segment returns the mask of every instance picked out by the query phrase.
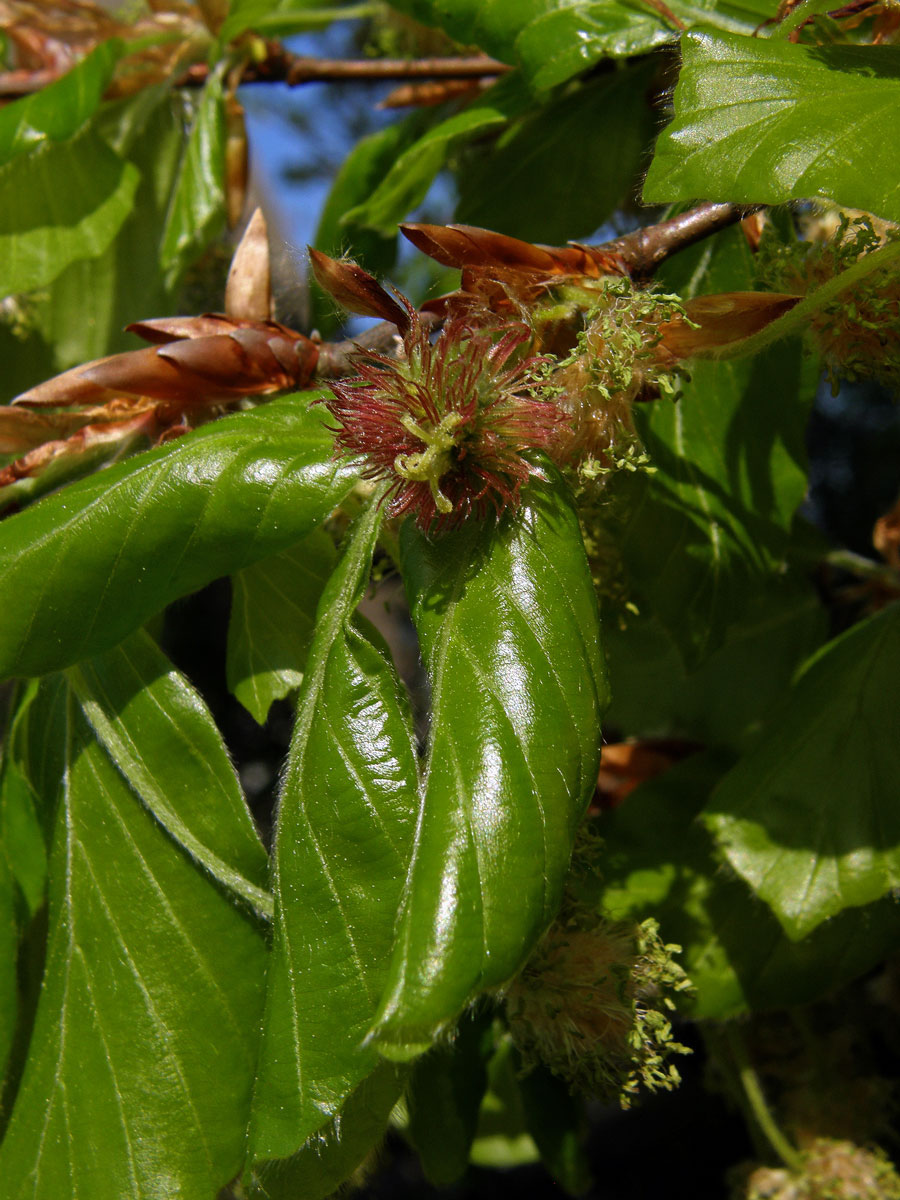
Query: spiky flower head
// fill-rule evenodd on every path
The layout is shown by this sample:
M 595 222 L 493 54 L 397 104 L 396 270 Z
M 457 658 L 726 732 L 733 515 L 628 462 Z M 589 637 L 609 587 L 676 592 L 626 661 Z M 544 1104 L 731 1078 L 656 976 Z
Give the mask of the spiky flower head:
M 626 278 L 605 278 L 579 290 L 579 302 L 583 307 L 583 328 L 577 335 L 577 345 L 560 363 L 550 382 L 558 391 L 557 402 L 567 417 L 569 433 L 562 452 L 571 462 L 590 458 L 608 462 L 630 458 L 638 446 L 631 409 L 636 400 L 676 395 L 679 372 L 677 360 L 664 346 L 662 330 L 674 321 L 686 319 L 679 297 L 637 288 Z M 550 306 L 534 313 L 538 329 L 552 319 L 557 308 Z
M 556 406 L 542 395 L 545 375 L 543 359 L 518 357 L 531 332 L 522 325 L 498 330 L 474 328 L 462 318 L 449 322 L 435 342 L 413 308 L 407 304 L 409 323 L 398 358 L 361 349 L 352 357 L 358 375 L 331 384 L 332 395 L 323 401 L 338 423 L 336 444 L 339 451 L 365 457 L 364 477 L 387 482 L 387 506 L 391 517 L 412 514 L 423 529 L 456 527 L 470 517 L 479 519 L 519 508 L 522 487 L 541 470 L 531 453 L 552 451 L 564 422 Z
M 842 292 L 810 317 L 810 336 L 822 355 L 834 392 L 842 379 L 851 381 L 873 378 L 900 394 L 900 277 L 894 264 L 863 277 L 851 289 Z M 813 291 L 879 247 L 900 236 L 900 230 L 862 215 L 853 217 L 842 213 L 831 238 L 786 245 L 765 237 L 760 248 L 759 273 L 768 285 L 804 294 Z
M 734 1191 L 735 1200 L 856 1200 L 900 1200 L 900 1177 L 886 1154 L 878 1146 L 864 1147 L 845 1140 L 820 1138 L 801 1154 L 799 1169 L 794 1171 L 781 1168 L 758 1167 L 741 1179 L 737 1179 Z
M 648 919 L 639 925 L 617 924 L 585 912 L 556 921 L 521 974 L 509 987 L 506 997 L 509 1028 L 526 1064 L 540 1062 L 578 1090 L 627 1107 L 641 1086 L 651 1091 L 673 1089 L 680 1081 L 670 1055 L 690 1052 L 673 1039 L 670 1015 L 674 1005 L 670 994 L 691 987 L 687 977 L 672 957 L 681 948 L 661 942 L 656 922 Z

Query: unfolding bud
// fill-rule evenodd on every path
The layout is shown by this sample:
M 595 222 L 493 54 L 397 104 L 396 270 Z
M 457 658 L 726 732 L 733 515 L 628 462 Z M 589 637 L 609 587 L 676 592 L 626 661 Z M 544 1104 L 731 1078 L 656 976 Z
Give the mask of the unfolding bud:
M 556 406 L 541 395 L 543 362 L 535 359 L 516 360 L 517 353 L 530 337 L 529 330 L 520 326 L 501 333 L 473 329 L 462 319 L 448 323 L 434 345 L 411 305 L 404 304 L 408 330 L 398 359 L 360 349 L 352 359 L 358 375 L 331 384 L 332 396 L 324 402 L 338 423 L 336 444 L 340 452 L 364 456 L 364 477 L 388 482 L 387 501 L 391 516 L 414 515 L 421 528 L 457 526 L 471 516 L 478 519 L 518 508 L 520 492 L 531 476 L 542 473 L 531 452 L 551 450 L 561 430 L 561 416 Z
M 681 948 L 661 942 L 656 921 L 648 920 L 637 926 L 613 923 L 583 910 L 563 916 L 549 930 L 533 956 L 505 993 L 509 1027 L 526 1063 L 541 1063 L 578 1090 L 608 1101 L 616 1099 L 626 1108 L 641 1086 L 651 1091 L 672 1089 L 681 1080 L 669 1056 L 689 1051 L 673 1039 L 669 1013 L 674 1007 L 670 994 L 686 990 L 691 984 L 672 956 Z

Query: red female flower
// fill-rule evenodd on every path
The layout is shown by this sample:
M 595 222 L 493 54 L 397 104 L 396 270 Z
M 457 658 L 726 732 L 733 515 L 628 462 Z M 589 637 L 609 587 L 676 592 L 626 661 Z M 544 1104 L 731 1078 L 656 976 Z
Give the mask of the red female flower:
M 449 323 L 434 344 L 411 306 L 406 306 L 411 320 L 403 340 L 404 354 L 396 359 L 362 349 L 353 357 L 358 376 L 330 384 L 333 395 L 324 402 L 339 423 L 336 442 L 341 451 L 365 456 L 364 478 L 388 481 L 387 507 L 392 517 L 412 513 L 421 527 L 455 528 L 470 516 L 480 519 L 519 507 L 521 488 L 541 469 L 529 456 L 531 451 L 552 449 L 565 424 L 557 405 L 541 396 L 543 359 L 513 360 L 531 333 L 518 325 L 501 332 L 472 328 L 464 318 Z

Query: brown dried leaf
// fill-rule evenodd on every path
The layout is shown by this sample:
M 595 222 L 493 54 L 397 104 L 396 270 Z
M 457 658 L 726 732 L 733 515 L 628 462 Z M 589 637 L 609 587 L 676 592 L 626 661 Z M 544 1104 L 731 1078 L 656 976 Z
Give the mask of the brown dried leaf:
M 900 498 L 893 507 L 876 521 L 873 531 L 872 540 L 874 547 L 887 563 L 896 570 L 900 570 Z
M 153 409 L 149 409 L 125 420 L 85 426 L 70 437 L 45 442 L 22 457 L 0 470 L 0 488 L 5 487 L 21 479 L 38 475 L 51 463 L 61 459 L 75 457 L 101 445 L 124 444 L 142 436 L 153 437 L 158 429 L 157 412 Z

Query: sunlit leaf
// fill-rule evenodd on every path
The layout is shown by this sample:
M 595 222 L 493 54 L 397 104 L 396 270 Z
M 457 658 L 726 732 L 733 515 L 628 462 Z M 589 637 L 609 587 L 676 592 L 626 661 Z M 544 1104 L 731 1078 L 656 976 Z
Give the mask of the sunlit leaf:
M 266 889 L 269 860 L 256 832 L 221 737 L 202 699 L 171 665 L 148 635 L 139 632 L 111 651 L 86 660 L 68 671 L 68 679 L 96 736 L 140 800 L 168 832 L 212 877 L 263 913 L 271 915 L 271 900 Z
M 74 261 L 104 253 L 131 211 L 139 178 L 138 169 L 115 154 L 89 126 L 68 141 L 42 141 L 31 153 L 19 155 L 0 167 L 0 193 L 5 197 L 0 220 L 0 295 L 22 292 L 46 286 Z
M 0 524 L 0 589 L 5 598 L 4 621 L 0 630 L 0 676 L 42 674 L 114 645 L 172 600 L 281 550 L 313 531 L 354 484 L 354 468 L 331 461 L 331 441 L 319 409 L 310 409 L 308 393 L 301 398 L 284 399 L 214 423 L 154 451 L 139 455 L 96 476 L 73 484 Z
M 121 40 L 111 39 L 96 47 L 62 77 L 49 85 L 0 109 L 0 162 L 34 150 L 44 141 L 62 142 L 72 137 L 95 112 L 111 79 L 117 62 L 128 47 Z
M 831 45 L 815 46 L 700 31 L 688 32 L 682 43 L 683 64 L 674 98 L 675 118 L 660 137 L 643 191 L 647 202 L 697 199 L 776 204 L 798 199 L 823 198 L 866 210 L 892 221 L 900 220 L 900 142 L 889 134 L 892 119 L 900 107 L 900 48 L 893 46 Z
M 828 644 L 810 661 L 758 745 L 725 776 L 710 799 L 706 818 L 733 867 L 771 907 L 789 937 L 799 939 L 842 910 L 871 903 L 900 885 L 900 821 L 896 804 L 900 762 L 896 725 L 900 702 L 900 682 L 896 668 L 900 655 L 900 607 L 894 605 Z
M 511 76 L 501 80 L 486 92 L 484 96 L 458 113 L 435 125 L 411 146 L 402 152 L 368 198 L 345 215 L 344 220 L 351 225 L 373 230 L 385 237 L 393 237 L 400 221 L 423 200 L 436 174 L 444 165 L 451 151 L 458 145 L 474 137 L 503 127 L 528 106 L 528 93 L 518 76 Z
M 498 527 L 471 525 L 440 538 L 426 537 L 408 522 L 402 542 L 404 578 L 432 688 L 432 719 L 421 815 L 385 995 L 374 1031 L 390 1053 L 428 1044 L 435 1029 L 454 1019 L 467 1001 L 480 991 L 508 980 L 519 968 L 557 910 L 576 828 L 596 779 L 600 738 L 599 719 L 607 698 L 595 598 L 575 514 L 561 480 L 553 487 L 531 483 L 524 509 Z
M 368 578 L 381 511 L 374 500 L 362 515 L 323 594 L 298 705 L 296 724 L 281 794 L 274 860 L 276 917 L 250 1144 L 253 1160 L 286 1159 L 340 1110 L 349 1096 L 380 1062 L 375 1046 L 363 1044 L 383 987 L 398 904 L 408 862 L 418 802 L 418 779 L 414 747 L 389 655 L 369 638 L 353 615 Z
M 745 882 L 724 870 L 712 838 L 697 817 L 730 761 L 712 755 L 696 755 L 635 790 L 620 808 L 603 816 L 602 831 L 604 842 L 602 908 L 612 919 L 639 921 L 651 916 L 660 922 L 662 937 L 684 947 L 679 959 L 696 990 L 679 1001 L 679 1007 L 698 1018 L 726 1018 L 751 1010 L 809 1003 L 867 972 L 895 946 L 900 935 L 900 908 L 889 897 L 862 908 L 847 909 L 797 942 L 789 939 L 769 909 L 752 894 Z
M 0 1154 L 0 1177 L 9 1200 L 85 1195 L 95 1200 L 121 1200 L 122 1196 L 214 1195 L 241 1167 L 261 1004 L 265 948 L 258 930 L 181 850 L 141 804 L 91 733 L 73 697 L 64 697 L 65 761 L 52 845 L 49 929 L 45 974 L 26 1068 Z M 90 1128 L 89 1138 L 73 1132 Z

